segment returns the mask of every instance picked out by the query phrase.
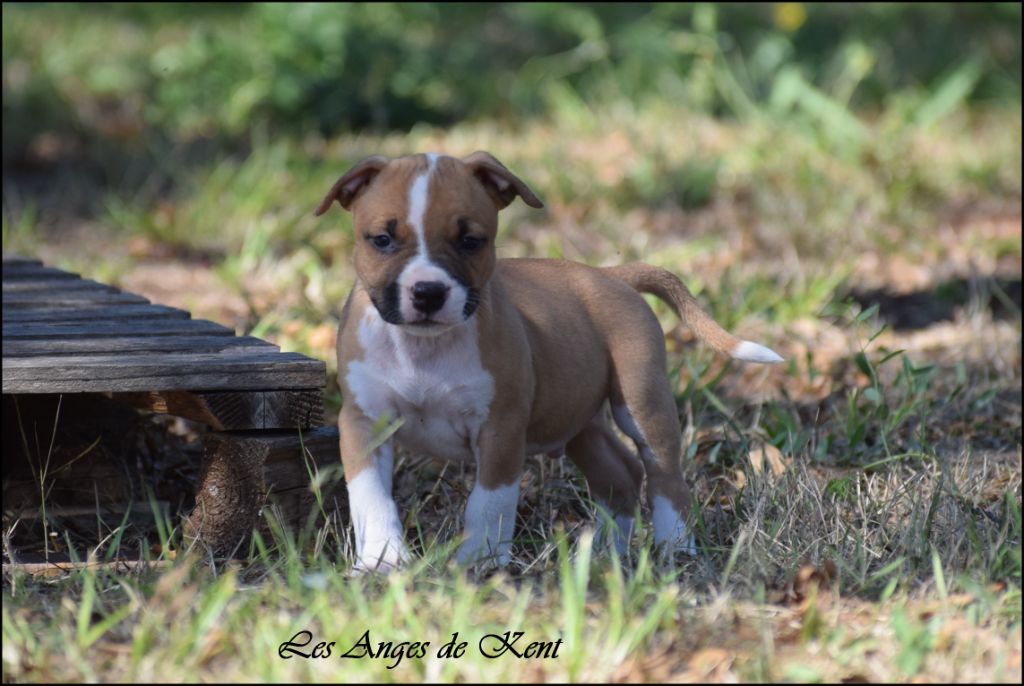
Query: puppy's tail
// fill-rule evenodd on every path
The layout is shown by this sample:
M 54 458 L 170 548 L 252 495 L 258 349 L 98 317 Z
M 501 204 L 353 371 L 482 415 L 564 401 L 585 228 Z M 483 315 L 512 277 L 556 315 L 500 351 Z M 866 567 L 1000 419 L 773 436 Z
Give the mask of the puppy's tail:
M 699 339 L 714 349 L 739 360 L 762 363 L 773 363 L 782 362 L 783 358 L 769 348 L 753 342 L 740 339 L 727 332 L 708 314 L 702 309 L 688 289 L 679 278 L 667 270 L 638 262 L 618 266 L 603 268 L 603 272 L 626 283 L 639 292 L 651 294 L 666 302 Z

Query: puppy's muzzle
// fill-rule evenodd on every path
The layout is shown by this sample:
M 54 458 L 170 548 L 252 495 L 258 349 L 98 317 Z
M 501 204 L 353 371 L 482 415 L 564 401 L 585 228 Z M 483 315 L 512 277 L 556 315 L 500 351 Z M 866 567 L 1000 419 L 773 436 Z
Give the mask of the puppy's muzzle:
M 443 283 L 438 281 L 421 281 L 415 283 L 412 289 L 412 303 L 414 308 L 421 313 L 428 315 L 435 313 L 443 307 L 448 295 L 449 287 Z

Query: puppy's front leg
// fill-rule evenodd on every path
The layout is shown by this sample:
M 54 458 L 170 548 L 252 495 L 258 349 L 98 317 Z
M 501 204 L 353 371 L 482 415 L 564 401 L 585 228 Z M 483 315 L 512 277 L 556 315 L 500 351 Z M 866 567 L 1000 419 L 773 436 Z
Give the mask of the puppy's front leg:
M 341 454 L 347 486 L 351 518 L 356 542 L 355 571 L 389 571 L 402 565 L 408 558 L 408 552 L 404 543 L 402 526 L 391 491 L 392 481 L 393 451 L 389 441 L 371 453 L 368 449 L 373 441 L 373 427 L 370 421 L 354 403 L 345 403 L 339 418 L 339 428 L 341 439 Z
M 476 449 L 477 465 L 477 480 L 469 497 L 465 513 L 465 527 L 462 544 L 457 554 L 458 563 L 465 564 L 490 559 L 500 566 L 506 566 L 510 560 L 510 548 L 514 533 L 520 480 L 525 460 L 525 430 L 495 430 L 484 427 Z

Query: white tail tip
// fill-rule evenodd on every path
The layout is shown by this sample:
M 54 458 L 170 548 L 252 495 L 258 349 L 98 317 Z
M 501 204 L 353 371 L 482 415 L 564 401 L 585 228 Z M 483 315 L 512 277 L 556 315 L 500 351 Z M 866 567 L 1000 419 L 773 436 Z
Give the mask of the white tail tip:
M 775 363 L 784 362 L 783 358 L 772 350 L 759 344 L 749 341 L 741 341 L 734 349 L 731 354 L 733 358 L 745 361 L 759 363 Z

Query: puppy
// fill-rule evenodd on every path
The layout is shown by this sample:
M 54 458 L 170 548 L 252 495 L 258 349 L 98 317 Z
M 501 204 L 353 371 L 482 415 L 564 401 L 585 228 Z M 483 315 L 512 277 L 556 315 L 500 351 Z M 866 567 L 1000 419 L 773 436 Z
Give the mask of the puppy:
M 476 463 L 478 476 L 465 510 L 465 532 L 457 556 L 464 564 L 487 558 L 502 566 L 509 561 L 521 476 L 527 454 L 567 455 L 581 470 L 597 503 L 616 519 L 615 545 L 626 546 L 645 471 L 655 542 L 674 551 L 694 552 L 686 522 L 691 500 L 680 467 L 680 426 L 674 398 L 667 380 L 663 331 L 640 293 L 651 293 L 668 303 L 700 339 L 718 351 L 752 362 L 778 362 L 782 358 L 764 346 L 734 338 L 701 309 L 682 282 L 668 271 L 640 263 L 602 269 L 562 260 L 496 259 L 497 214 L 517 197 L 536 209 L 543 205 L 530 188 L 489 153 L 479 151 L 463 159 L 424 153 L 391 160 L 377 155 L 358 163 L 334 184 L 315 212 L 319 217 L 336 201 L 354 214 L 356 282 L 342 310 L 337 352 L 343 405 L 339 419 L 342 457 L 355 536 L 358 570 L 389 570 L 408 559 L 401 520 L 391 492 L 394 442 L 418 453 Z M 390 440 L 378 445 L 374 428 L 397 419 L 400 424 Z M 636 455 L 619 440 L 606 417 L 609 405 L 614 423 L 636 446 Z

